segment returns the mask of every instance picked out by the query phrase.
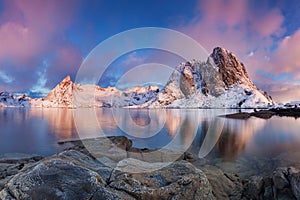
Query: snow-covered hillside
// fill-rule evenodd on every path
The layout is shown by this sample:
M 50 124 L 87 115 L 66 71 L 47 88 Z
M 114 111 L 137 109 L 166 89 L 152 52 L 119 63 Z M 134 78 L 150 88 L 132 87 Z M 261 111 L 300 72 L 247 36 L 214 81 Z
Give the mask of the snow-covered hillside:
M 72 82 L 68 75 L 63 81 L 56 86 L 53 90 L 49 92 L 45 99 L 35 99 L 31 100 L 33 107 L 124 107 L 142 104 L 156 97 L 159 91 L 158 87 L 154 86 L 142 87 L 136 87 L 123 91 L 121 91 L 113 87 L 102 88 L 98 86 L 94 85 L 83 85 Z
M 30 101 L 31 99 L 25 95 L 16 96 L 10 93 L 2 91 L 2 93 L 0 90 L 0 107 L 26 107 L 30 106 Z
M 274 104 L 272 98 L 265 92 L 258 89 L 251 80 L 248 75 L 244 66 L 233 53 L 220 47 L 216 47 L 206 61 L 202 62 L 195 60 L 179 64 L 170 77 L 168 82 L 164 89 L 160 92 L 158 87 L 154 86 L 142 87 L 138 86 L 121 91 L 113 87 L 104 88 L 94 85 L 83 85 L 72 82 L 69 75 L 60 83 L 44 98 L 31 99 L 25 96 L 16 97 L 6 92 L 0 92 L 0 106 L 20 106 L 43 107 L 139 107 L 165 107 L 188 108 L 265 108 Z
M 232 52 L 219 47 L 217 47 L 204 63 L 196 60 L 179 64 L 171 76 L 166 86 L 158 96 L 157 99 L 150 107 L 166 107 L 211 108 L 246 108 L 267 107 L 273 105 L 274 103 L 271 97 L 265 92 L 258 89 L 250 79 L 243 64 L 237 58 Z

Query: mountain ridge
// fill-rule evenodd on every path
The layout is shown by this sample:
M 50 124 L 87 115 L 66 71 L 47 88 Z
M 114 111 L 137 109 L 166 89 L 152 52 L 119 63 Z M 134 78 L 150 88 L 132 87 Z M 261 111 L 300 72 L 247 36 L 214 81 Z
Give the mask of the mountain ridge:
M 171 75 L 165 87 L 160 91 L 157 86 L 149 86 L 145 87 L 139 86 L 134 87 L 121 91 L 114 87 L 102 88 L 96 85 L 83 85 L 72 82 L 70 76 L 66 76 L 63 80 L 52 89 L 44 99 L 40 98 L 33 99 L 27 98 L 26 100 L 31 107 L 123 107 L 148 108 L 166 107 L 189 108 L 246 108 L 269 107 L 274 105 L 273 98 L 265 92 L 258 89 L 250 78 L 243 63 L 231 52 L 221 47 L 215 47 L 206 61 L 193 60 L 179 64 Z M 2 102 L 0 105 L 5 106 L 6 104 Z M 29 106 L 23 103 L 22 106 Z M 8 105 L 13 106 L 13 102 Z M 0 94 L 0 100 L 3 99 Z M 14 103 L 18 106 L 18 102 Z
M 206 61 L 202 61 L 193 60 L 188 62 L 180 63 L 172 74 L 164 89 L 158 95 L 157 101 L 151 106 L 156 107 L 164 106 L 165 107 L 178 107 L 201 108 L 234 108 L 267 107 L 273 105 L 274 103 L 270 95 L 265 92 L 258 89 L 251 80 L 243 63 L 239 61 L 237 57 L 231 52 L 220 47 L 216 47 L 207 59 Z

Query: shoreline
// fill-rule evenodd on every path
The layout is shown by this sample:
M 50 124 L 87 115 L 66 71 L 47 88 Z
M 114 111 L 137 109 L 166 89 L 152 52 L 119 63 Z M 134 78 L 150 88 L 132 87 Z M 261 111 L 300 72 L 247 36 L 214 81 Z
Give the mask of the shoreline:
M 248 113 L 249 112 L 243 112 L 218 116 L 221 117 L 222 117 L 234 119 L 247 119 L 253 116 L 254 117 L 265 119 L 269 119 L 273 117 L 273 116 L 288 117 L 292 117 L 296 118 L 296 119 L 300 117 L 300 108 L 272 108 L 272 109 L 256 111 Z
M 226 166 L 221 167 L 217 165 L 212 165 L 204 159 L 200 159 L 189 153 L 165 150 L 161 152 L 153 150 L 132 147 L 132 141 L 123 136 L 112 136 L 108 138 L 113 144 L 107 144 L 107 141 L 99 139 L 88 139 L 84 141 L 79 140 L 71 141 L 64 141 L 59 143 L 72 143 L 70 147 L 57 154 L 48 157 L 30 156 L 17 159 L 4 158 L 0 160 L 0 198 L 9 198 L 32 197 L 33 194 L 41 197 L 51 197 L 47 190 L 52 191 L 51 187 L 55 188 L 64 186 L 61 192 L 65 195 L 75 198 L 84 198 L 88 197 L 92 199 L 106 198 L 107 199 L 117 199 L 164 198 L 179 197 L 191 199 L 190 193 L 198 195 L 192 198 L 205 199 L 244 199 L 271 198 L 282 196 L 292 198 L 300 194 L 293 188 L 297 186 L 298 182 L 294 182 L 300 175 L 299 170 L 290 166 L 280 167 L 271 172 L 267 175 L 252 175 L 246 178 L 235 173 L 234 171 L 226 170 Z M 43 183 L 43 190 L 37 184 L 39 181 L 35 179 L 28 185 L 27 181 L 29 177 L 35 177 L 37 168 L 40 177 Z M 92 149 L 95 145 L 102 147 L 107 151 L 93 152 L 93 156 L 85 147 L 88 143 Z M 79 188 L 80 184 L 86 185 L 92 192 L 87 192 Z M 162 166 L 162 163 L 169 163 L 156 171 L 146 171 L 158 166 Z M 75 188 L 81 192 L 74 194 L 72 192 Z M 140 173 L 125 172 L 130 169 Z M 55 176 L 48 176 L 50 170 Z M 146 153 L 153 153 L 149 158 Z M 166 193 L 166 191 L 174 191 L 171 193 Z M 91 180 L 97 181 L 90 184 Z M 52 185 L 53 181 L 58 185 Z M 145 185 L 141 189 L 140 184 Z M 168 183 L 163 181 L 168 179 Z M 30 188 L 28 192 L 25 188 Z M 68 180 L 69 184 L 65 185 Z

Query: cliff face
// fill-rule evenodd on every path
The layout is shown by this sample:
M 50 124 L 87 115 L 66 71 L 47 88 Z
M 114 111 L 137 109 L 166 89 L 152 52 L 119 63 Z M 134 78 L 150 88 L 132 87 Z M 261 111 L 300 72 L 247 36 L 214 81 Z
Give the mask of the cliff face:
M 176 69 L 170 78 L 166 86 L 158 96 L 157 101 L 153 106 L 188 107 L 255 107 L 259 106 L 264 107 L 273 103 L 272 98 L 265 92 L 259 90 L 250 79 L 244 65 L 238 59 L 233 53 L 217 46 L 205 62 L 200 62 L 195 60 L 178 65 Z
M 70 76 L 68 76 L 62 80 L 54 89 L 49 92 L 45 99 L 45 101 L 53 102 L 53 104 L 61 105 L 62 107 L 66 107 L 74 105 L 73 104 L 73 91 L 78 87 L 77 84 L 73 83 L 71 80 Z
M 15 97 L 6 93 L 0 93 L 0 106 L 21 106 L 44 107 L 125 107 L 129 106 L 142 107 L 167 107 L 190 108 L 248 108 L 267 107 L 273 104 L 272 98 L 265 92 L 258 89 L 254 84 L 249 77 L 245 67 L 232 52 L 222 48 L 216 47 L 206 61 L 202 62 L 195 60 L 179 64 L 170 77 L 168 82 L 163 90 L 159 92 L 159 88 L 155 86 L 142 87 L 138 86 L 121 91 L 114 87 L 102 88 L 95 85 L 83 85 L 72 82 L 69 75 L 51 91 L 49 93 L 45 99 L 32 99 L 25 97 Z
M 222 79 L 227 89 L 235 84 L 243 84 L 248 86 L 253 89 L 257 89 L 253 82 L 250 79 L 243 63 L 241 63 L 235 55 L 231 52 L 222 48 L 219 47 L 215 48 L 210 56 L 213 60 L 216 66 L 217 66 Z

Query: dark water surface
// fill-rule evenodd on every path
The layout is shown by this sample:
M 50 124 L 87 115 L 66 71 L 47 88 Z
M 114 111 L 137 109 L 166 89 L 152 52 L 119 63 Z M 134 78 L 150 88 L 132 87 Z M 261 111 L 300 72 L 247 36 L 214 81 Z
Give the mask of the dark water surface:
M 231 163 L 257 159 L 269 161 L 279 156 L 286 158 L 293 153 L 293 160 L 300 160 L 298 153 L 300 150 L 300 120 L 286 117 L 274 117 L 268 120 L 256 118 L 251 118 L 247 120 L 227 119 L 217 117 L 218 115 L 237 112 L 237 110 L 228 110 L 208 109 L 204 110 L 188 109 L 172 109 L 166 110 L 162 109 L 142 110 L 114 109 L 73 109 L 51 108 L 0 108 L 0 154 L 7 153 L 30 153 L 39 154 L 47 156 L 58 152 L 64 147 L 56 143 L 60 141 L 83 138 L 100 137 L 110 135 L 124 135 L 133 140 L 133 146 L 141 148 L 169 148 L 183 150 L 188 149 L 196 155 L 203 156 L 215 162 Z

